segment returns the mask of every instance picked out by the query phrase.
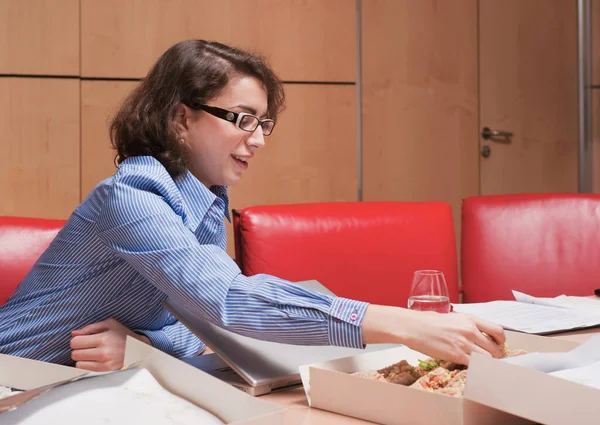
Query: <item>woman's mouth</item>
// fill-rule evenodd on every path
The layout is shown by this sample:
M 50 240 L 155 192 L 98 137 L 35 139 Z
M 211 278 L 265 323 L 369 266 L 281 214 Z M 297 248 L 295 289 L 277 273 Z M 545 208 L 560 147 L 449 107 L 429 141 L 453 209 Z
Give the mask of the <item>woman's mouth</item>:
M 244 157 L 237 155 L 231 155 L 231 156 L 234 160 L 234 161 L 238 166 L 244 170 L 248 168 L 248 157 Z

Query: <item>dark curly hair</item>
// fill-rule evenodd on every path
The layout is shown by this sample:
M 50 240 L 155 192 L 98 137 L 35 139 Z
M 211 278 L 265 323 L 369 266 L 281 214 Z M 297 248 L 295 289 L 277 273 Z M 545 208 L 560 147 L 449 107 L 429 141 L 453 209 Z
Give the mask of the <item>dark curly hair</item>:
M 117 150 L 116 161 L 118 165 L 128 157 L 145 155 L 153 157 L 160 161 L 174 179 L 181 175 L 186 170 L 188 163 L 188 148 L 178 139 L 174 124 L 174 120 L 178 107 L 182 104 L 188 105 L 203 104 L 218 96 L 232 77 L 239 75 L 257 78 L 265 86 L 268 103 L 268 117 L 275 120 L 278 114 L 283 110 L 285 101 L 283 85 L 264 59 L 258 55 L 218 43 L 201 40 L 189 40 L 175 44 L 162 55 L 139 85 L 129 94 L 110 123 L 110 134 L 112 145 Z

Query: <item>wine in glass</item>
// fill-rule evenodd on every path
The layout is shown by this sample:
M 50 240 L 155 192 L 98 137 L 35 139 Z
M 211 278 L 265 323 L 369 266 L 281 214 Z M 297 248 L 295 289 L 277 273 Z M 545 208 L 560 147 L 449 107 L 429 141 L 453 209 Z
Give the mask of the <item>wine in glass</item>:
M 413 310 L 424 311 L 433 311 L 441 313 L 448 313 L 450 310 L 450 303 L 446 281 L 443 272 L 435 270 L 417 270 L 414 274 L 408 300 L 408 308 Z

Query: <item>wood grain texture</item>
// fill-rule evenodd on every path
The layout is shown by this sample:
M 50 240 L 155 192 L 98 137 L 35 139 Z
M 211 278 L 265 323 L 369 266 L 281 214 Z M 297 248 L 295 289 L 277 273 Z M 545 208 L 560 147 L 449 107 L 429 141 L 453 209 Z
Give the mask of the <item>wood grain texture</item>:
M 0 73 L 11 74 L 58 75 L 79 75 L 79 0 L 0 0 L 0 27 L 2 34 L 0 38 Z
M 600 87 L 600 0 L 591 0 L 591 4 L 592 14 L 591 18 L 592 26 L 591 30 L 592 42 L 592 84 Z
M 480 2 L 480 126 L 498 130 L 506 130 L 515 133 L 509 143 L 481 142 L 491 148 L 491 156 L 481 159 L 481 195 L 528 192 L 577 192 L 578 122 L 577 66 L 577 13 L 576 2 L 569 0 L 503 0 Z
M 81 0 L 82 16 L 82 75 L 98 77 L 143 77 L 151 66 L 165 50 L 175 43 L 187 39 L 201 39 L 212 40 L 258 51 L 267 57 L 280 77 L 288 81 L 355 81 L 355 43 L 356 13 L 355 0 L 297 0 L 291 1 L 269 0 L 169 0 Z
M 81 192 L 84 199 L 94 186 L 102 180 L 112 175 L 117 171 L 114 161 L 116 151 L 112 148 L 108 131 L 110 118 L 116 113 L 123 98 L 138 84 L 135 82 L 93 81 L 82 81 L 81 94 L 81 118 L 82 122 L 81 143 L 82 154 L 81 159 Z
M 593 136 L 592 154 L 593 156 L 593 193 L 600 193 L 600 89 L 594 89 L 592 92 L 592 114 Z
M 357 201 L 357 149 L 356 126 L 356 88 L 352 86 L 318 85 L 285 85 L 288 108 L 280 117 L 273 135 L 266 139 L 266 145 L 251 162 L 249 168 L 239 184 L 230 188 L 230 208 L 240 209 L 250 206 L 260 205 L 316 202 Z M 227 222 L 228 234 L 228 253 L 234 255 L 231 225 Z
M 0 158 L 0 191 L 2 198 L 0 205 L 0 215 L 19 216 L 66 219 L 79 203 L 80 184 L 79 147 L 80 122 L 79 103 L 79 80 L 72 79 L 0 78 L 0 128 L 2 151 Z
M 363 143 L 364 197 L 366 201 L 384 200 L 405 201 L 446 201 L 452 205 L 457 232 L 460 224 L 461 201 L 464 197 L 478 194 L 477 41 L 477 4 L 476 0 L 445 1 L 378 0 L 363 2 Z

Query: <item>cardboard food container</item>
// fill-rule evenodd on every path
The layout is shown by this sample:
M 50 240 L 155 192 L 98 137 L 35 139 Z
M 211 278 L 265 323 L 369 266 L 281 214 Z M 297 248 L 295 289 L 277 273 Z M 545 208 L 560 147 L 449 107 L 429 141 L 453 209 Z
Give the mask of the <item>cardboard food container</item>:
M 272 403 L 252 397 L 224 382 L 171 356 L 128 336 L 124 363 L 127 370 L 146 369 L 160 386 L 169 392 L 201 408 L 215 416 L 226 424 L 244 425 L 259 424 L 282 424 L 285 409 Z M 19 410 L 29 409 L 45 397 L 51 397 L 53 390 L 62 385 L 70 385 L 81 379 L 97 379 L 89 376 L 95 375 L 79 369 L 6 355 L 0 355 L 0 385 L 26 391 L 11 397 L 0 399 L 0 423 L 10 423 L 12 416 L 20 414 Z
M 484 405 L 511 413 L 538 423 L 549 425 L 573 424 L 578 425 L 596 425 L 600 423 L 600 389 L 583 385 L 541 372 L 505 363 L 476 354 L 471 360 L 469 373 L 486 379 L 475 379 L 465 387 L 465 397 Z M 580 344 L 571 342 L 571 347 L 563 347 L 565 340 L 546 338 L 534 337 L 540 352 L 568 351 Z M 512 337 L 515 347 L 519 344 L 525 346 L 529 341 L 533 341 L 531 336 L 523 334 L 516 334 Z
M 382 368 L 403 360 L 415 366 L 418 360 L 429 357 L 405 347 L 391 349 L 309 365 L 301 366 L 300 371 L 309 405 L 313 407 L 386 425 L 428 425 L 432 424 L 459 425 L 531 424 L 530 419 L 539 420 L 522 406 L 527 402 L 525 398 L 536 391 L 529 380 L 529 371 L 483 356 L 473 356 L 475 368 L 469 367 L 464 397 L 454 397 L 389 383 L 352 376 L 351 373 Z M 511 349 L 521 348 L 531 352 L 567 352 L 580 344 L 571 341 L 507 332 L 507 342 Z M 495 381 L 494 386 L 504 388 L 501 392 L 494 390 L 490 382 L 493 375 Z M 577 423 L 581 422 L 562 420 L 551 424 Z M 506 375 L 506 370 L 515 367 L 511 375 Z M 573 385 L 565 380 L 564 384 L 568 389 Z M 520 388 L 520 395 L 514 388 Z M 599 396 L 598 390 L 591 390 Z

